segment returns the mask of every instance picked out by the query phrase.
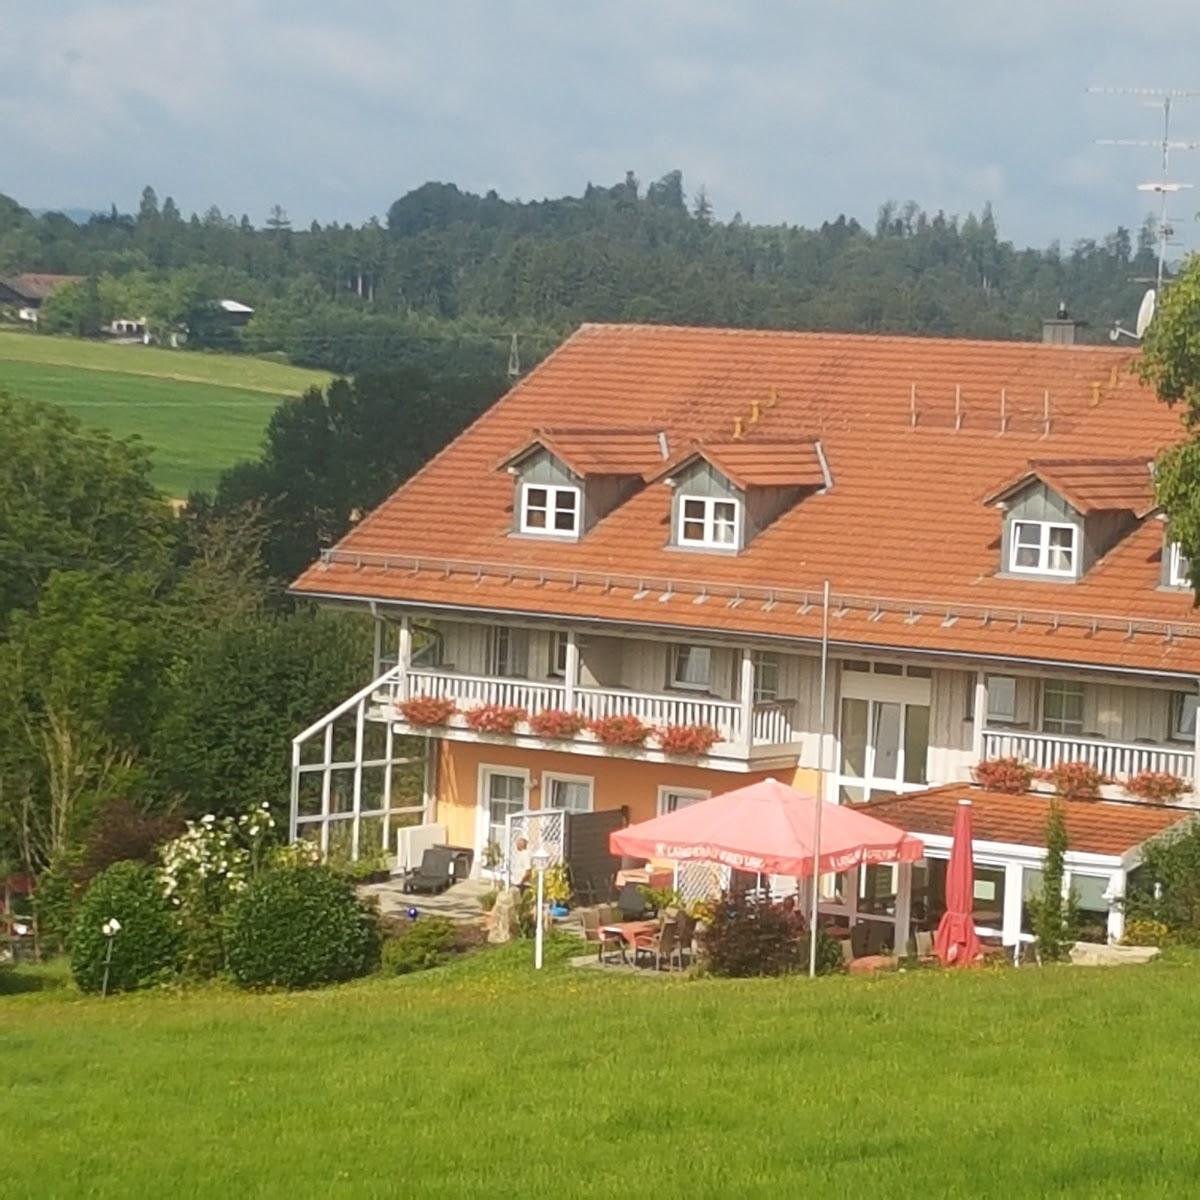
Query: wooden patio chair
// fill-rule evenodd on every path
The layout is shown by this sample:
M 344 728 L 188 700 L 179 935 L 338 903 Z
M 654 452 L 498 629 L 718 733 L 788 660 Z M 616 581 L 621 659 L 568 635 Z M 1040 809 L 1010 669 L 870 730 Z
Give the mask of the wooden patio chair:
M 663 921 L 657 932 L 641 935 L 634 940 L 634 960 L 636 964 L 641 953 L 654 955 L 655 970 L 659 970 L 665 959 L 669 971 L 675 959 L 680 957 L 677 926 L 676 921 Z

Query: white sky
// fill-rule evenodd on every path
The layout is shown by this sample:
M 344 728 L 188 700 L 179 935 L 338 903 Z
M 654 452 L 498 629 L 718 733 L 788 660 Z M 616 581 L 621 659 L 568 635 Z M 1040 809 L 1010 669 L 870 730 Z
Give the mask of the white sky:
M 591 0 L 411 0 L 335 6 L 326 0 L 224 0 L 216 5 L 177 0 L 7 0 L 0 15 L 0 189 L 29 206 L 135 207 L 143 183 L 175 198 L 185 212 L 215 204 L 261 223 L 272 203 L 283 203 L 296 222 L 364 219 L 428 178 L 527 199 L 580 191 L 586 182 L 614 183 L 632 168 L 645 182 L 679 166 L 689 193 L 704 183 L 720 217 L 815 224 L 844 211 L 870 224 L 885 197 L 963 213 L 992 201 L 1003 235 L 1023 245 L 1101 235 L 1120 223 L 1135 227 L 1148 207 L 1134 185 L 1156 172 L 1154 152 L 1096 147 L 1093 138 L 1155 136 L 1159 117 L 1133 100 L 1087 95 L 1089 83 L 1200 88 L 1200 2 L 1160 0 L 1152 6 L 1106 0 L 856 0 Z M 1200 98 L 1178 105 L 1180 136 L 1200 135 Z M 1183 244 L 1193 245 L 1195 199 L 1179 204 Z M 1200 183 L 1200 151 L 1180 158 L 1178 177 Z

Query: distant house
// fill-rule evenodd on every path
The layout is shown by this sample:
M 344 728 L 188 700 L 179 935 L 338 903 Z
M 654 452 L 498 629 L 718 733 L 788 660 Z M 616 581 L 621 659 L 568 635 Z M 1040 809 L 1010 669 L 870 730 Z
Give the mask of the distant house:
M 224 316 L 228 324 L 239 327 L 247 323 L 254 313 L 255 309 L 238 301 L 230 299 L 221 299 L 217 303 L 219 309 Z
M 0 276 L 0 307 L 15 307 L 18 320 L 36 324 L 41 306 L 52 294 L 66 285 L 82 282 L 83 276 L 37 273 L 24 273 L 14 276 Z

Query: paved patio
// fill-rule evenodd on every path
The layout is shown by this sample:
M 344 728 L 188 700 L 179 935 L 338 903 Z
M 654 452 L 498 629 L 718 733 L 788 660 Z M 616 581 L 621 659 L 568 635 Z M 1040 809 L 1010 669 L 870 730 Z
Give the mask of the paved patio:
M 366 884 L 358 889 L 363 898 L 376 897 L 383 915 L 406 912 L 411 907 L 424 914 L 436 914 L 457 922 L 466 923 L 476 921 L 484 915 L 479 898 L 493 889 L 490 883 L 478 880 L 465 880 L 436 895 L 404 893 L 399 878 L 394 878 L 384 883 Z

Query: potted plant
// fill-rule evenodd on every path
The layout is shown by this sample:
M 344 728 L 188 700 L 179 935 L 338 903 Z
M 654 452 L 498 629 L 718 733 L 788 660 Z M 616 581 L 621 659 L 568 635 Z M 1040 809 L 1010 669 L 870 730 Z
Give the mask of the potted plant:
M 588 726 L 602 744 L 612 747 L 631 747 L 643 745 L 652 731 L 652 728 L 633 715 L 620 715 L 594 719 Z
M 1052 784 L 1056 793 L 1064 799 L 1079 800 L 1095 800 L 1099 798 L 1101 786 L 1108 782 L 1106 776 L 1100 770 L 1085 762 L 1072 761 L 1059 763 L 1054 766 L 1038 772 L 1038 778 Z
M 556 917 L 567 915 L 568 907 L 572 892 L 569 870 L 565 864 L 559 863 L 546 868 L 544 879 L 544 896 L 550 906 L 551 914 Z
M 575 737 L 587 726 L 587 719 L 582 714 L 561 709 L 546 709 L 531 715 L 528 719 L 530 730 L 538 736 L 567 739 Z
M 1188 783 L 1180 777 L 1170 773 L 1146 770 L 1132 777 L 1124 784 L 1124 790 L 1129 794 L 1143 801 L 1161 804 L 1169 804 L 1177 802 L 1189 789 Z
M 700 724 L 666 726 L 657 731 L 657 738 L 662 748 L 667 754 L 696 757 L 707 753 L 715 743 L 722 739 L 719 731 L 708 725 Z
M 453 699 L 444 697 L 416 696 L 400 702 L 397 707 L 405 720 L 415 726 L 433 726 L 444 725 L 457 710 Z
M 467 725 L 475 731 L 496 734 L 512 734 L 519 722 L 526 719 L 526 710 L 520 707 L 489 704 L 470 709 L 464 714 Z
M 980 786 L 993 791 L 1014 794 L 1019 794 L 1028 790 L 1035 776 L 1034 768 L 1028 763 L 1015 757 L 1000 757 L 981 761 L 973 769 L 973 777 Z

